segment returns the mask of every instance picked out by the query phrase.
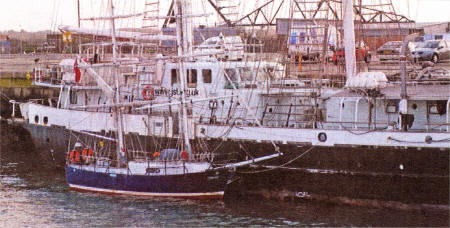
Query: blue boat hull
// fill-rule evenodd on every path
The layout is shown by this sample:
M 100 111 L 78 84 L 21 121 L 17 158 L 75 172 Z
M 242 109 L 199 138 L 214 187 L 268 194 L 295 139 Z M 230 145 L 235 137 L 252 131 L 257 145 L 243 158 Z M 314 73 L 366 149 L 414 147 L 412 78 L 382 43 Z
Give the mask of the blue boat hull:
M 69 166 L 66 166 L 66 178 L 67 182 L 72 189 L 80 191 L 86 191 L 103 193 L 108 194 L 118 194 L 144 196 L 159 197 L 193 198 L 198 199 L 222 199 L 229 174 L 226 170 L 184 174 L 176 175 L 132 175 L 95 172 Z

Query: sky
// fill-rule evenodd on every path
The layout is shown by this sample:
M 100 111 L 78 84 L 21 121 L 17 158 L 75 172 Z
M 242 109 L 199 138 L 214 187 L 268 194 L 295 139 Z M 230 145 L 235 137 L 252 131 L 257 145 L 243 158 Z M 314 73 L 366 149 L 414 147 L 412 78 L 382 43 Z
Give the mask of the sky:
M 8 30 L 12 29 L 18 31 L 22 29 L 29 31 L 49 30 L 55 30 L 59 24 L 72 25 L 77 25 L 77 13 L 76 0 L 0 0 L 3 4 L 0 8 L 0 31 Z M 418 22 L 437 22 L 450 21 L 450 0 L 392 0 L 398 13 L 409 17 Z M 144 0 L 135 0 L 137 5 L 142 4 Z M 105 0 L 89 0 L 88 3 L 93 2 L 100 2 Z M 262 4 L 265 0 L 253 0 Z M 170 0 L 160 0 L 165 4 Z M 128 4 L 133 0 L 127 0 Z M 249 10 L 252 6 L 246 6 Z M 254 7 L 255 4 L 250 4 Z M 83 7 L 89 7 L 85 5 Z

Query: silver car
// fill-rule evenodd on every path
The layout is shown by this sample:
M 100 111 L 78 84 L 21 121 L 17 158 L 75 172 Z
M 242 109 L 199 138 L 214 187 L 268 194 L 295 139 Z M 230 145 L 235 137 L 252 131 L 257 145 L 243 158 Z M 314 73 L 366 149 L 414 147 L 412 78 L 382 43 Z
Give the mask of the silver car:
M 450 59 L 450 48 L 448 42 L 445 40 L 428 40 L 418 45 L 415 51 L 412 52 L 415 61 L 431 61 L 435 63 L 436 63 L 441 60 L 446 60 Z
M 396 61 L 400 59 L 401 48 L 403 43 L 403 41 L 391 41 L 387 42 L 377 49 L 377 55 L 380 61 L 389 61 L 396 60 Z M 414 51 L 415 47 L 414 43 L 410 42 L 408 42 L 406 53 L 405 53 L 408 59 L 412 60 L 412 51 Z

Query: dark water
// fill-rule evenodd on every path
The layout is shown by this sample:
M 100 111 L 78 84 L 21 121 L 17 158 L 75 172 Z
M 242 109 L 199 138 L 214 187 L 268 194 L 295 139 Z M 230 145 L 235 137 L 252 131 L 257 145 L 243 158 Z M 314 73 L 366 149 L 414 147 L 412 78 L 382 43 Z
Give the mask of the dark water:
M 403 210 L 379 209 L 320 203 L 308 201 L 303 203 L 248 201 L 231 202 L 157 199 L 148 198 L 124 197 L 75 192 L 70 190 L 65 183 L 64 172 L 48 169 L 32 157 L 34 152 L 27 143 L 11 143 L 2 144 L 0 155 L 0 227 L 126 227 L 132 226 L 147 227 L 185 227 L 200 226 L 204 227 L 221 226 L 241 227 L 246 226 L 318 226 L 322 227 L 327 226 L 448 226 L 449 211 Z

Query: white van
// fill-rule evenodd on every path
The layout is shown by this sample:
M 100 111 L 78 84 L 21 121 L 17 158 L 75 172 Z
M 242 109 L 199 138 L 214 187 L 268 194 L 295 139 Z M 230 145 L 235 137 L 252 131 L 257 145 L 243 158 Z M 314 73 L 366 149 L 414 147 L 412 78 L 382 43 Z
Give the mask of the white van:
M 204 56 L 214 57 L 220 60 L 242 60 L 244 56 L 244 45 L 240 36 L 229 36 L 225 37 L 221 35 L 215 37 L 211 37 L 207 39 L 195 49 L 194 53 Z

